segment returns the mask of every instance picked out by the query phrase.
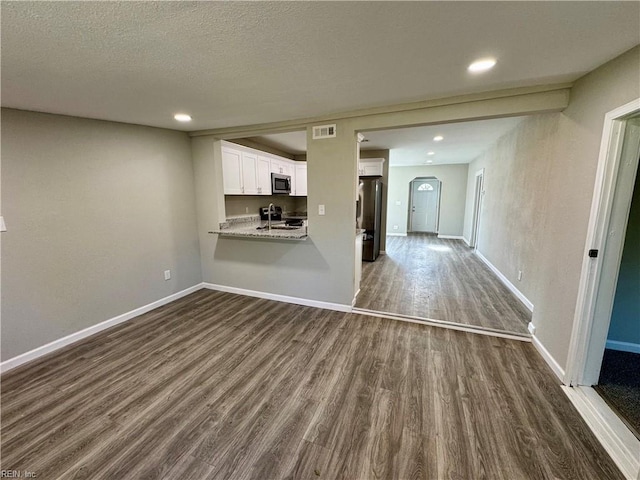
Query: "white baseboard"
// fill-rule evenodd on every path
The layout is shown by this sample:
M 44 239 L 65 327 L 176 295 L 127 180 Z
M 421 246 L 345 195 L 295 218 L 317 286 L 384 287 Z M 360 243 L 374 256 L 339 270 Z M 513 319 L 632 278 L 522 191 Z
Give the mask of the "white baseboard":
M 407 233 L 388 233 L 385 235 L 389 236 L 393 236 L 406 237 L 407 235 Z
M 469 240 L 465 237 L 463 235 L 462 239 L 465 243 L 466 245 L 470 247 L 470 240 Z
M 502 282 L 530 311 L 533 311 L 534 305 L 514 286 L 507 278 L 487 259 L 476 249 L 475 253 L 498 277 Z
M 608 349 L 633 353 L 640 353 L 640 344 L 626 342 L 607 340 L 606 343 L 606 348 Z
M 464 240 L 464 237 L 462 236 L 450 235 L 446 235 L 438 234 L 437 237 L 441 239 L 451 239 Z
M 355 306 L 358 294 L 360 293 L 361 289 L 357 289 L 359 290 L 356 292 L 352 301 L 352 309 Z
M 352 313 L 362 315 L 401 321 L 437 327 L 489 336 L 504 338 L 525 342 L 531 342 L 531 338 L 527 336 L 509 333 L 492 329 L 479 327 L 474 327 L 464 324 L 439 320 L 399 314 L 394 314 L 383 312 L 359 308 L 354 308 Z
M 560 380 L 560 381 L 564 383 L 565 371 L 534 334 L 531 337 L 534 346 L 538 352 L 556 375 Z
M 208 289 L 231 293 L 266 299 L 306 306 L 316 307 L 319 308 L 344 312 L 352 312 L 352 306 L 350 305 L 333 303 L 282 295 L 259 291 L 208 283 L 203 283 L 203 287 Z
M 0 363 L 0 373 L 13 369 L 25 363 L 36 359 L 111 327 L 129 320 L 164 305 L 183 297 L 203 288 L 203 284 L 198 284 L 186 289 L 146 305 L 94 325 L 56 340 L 40 347 L 24 353 Z
M 593 388 L 581 386 L 575 387 L 562 386 L 562 389 L 573 404 L 596 437 L 627 479 L 634 480 L 640 478 L 640 442 L 604 401 Z

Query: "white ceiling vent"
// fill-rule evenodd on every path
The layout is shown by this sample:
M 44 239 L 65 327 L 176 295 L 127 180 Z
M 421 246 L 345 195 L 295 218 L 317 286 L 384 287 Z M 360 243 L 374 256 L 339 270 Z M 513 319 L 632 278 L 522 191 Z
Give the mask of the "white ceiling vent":
M 315 126 L 313 128 L 312 139 L 320 139 L 331 138 L 336 137 L 336 124 L 329 125 Z

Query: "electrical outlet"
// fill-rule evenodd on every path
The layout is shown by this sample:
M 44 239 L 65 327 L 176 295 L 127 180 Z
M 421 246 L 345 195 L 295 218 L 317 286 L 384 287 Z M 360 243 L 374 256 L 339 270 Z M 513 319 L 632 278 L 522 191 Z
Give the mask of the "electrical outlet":
M 165 281 L 171 279 L 171 271 L 169 270 L 165 270 L 164 273 L 164 277 Z
M 398 230 L 399 226 L 397 225 L 393 225 L 393 230 Z
M 325 205 L 321 204 L 319 204 L 318 207 L 318 215 L 322 216 L 325 215 Z
M 396 200 L 395 203 L 396 206 L 401 206 L 401 200 Z
M 520 270 L 519 269 L 518 274 L 517 278 L 519 282 L 520 281 L 522 280 L 522 271 Z
M 249 213 L 249 207 L 245 207 L 245 213 Z

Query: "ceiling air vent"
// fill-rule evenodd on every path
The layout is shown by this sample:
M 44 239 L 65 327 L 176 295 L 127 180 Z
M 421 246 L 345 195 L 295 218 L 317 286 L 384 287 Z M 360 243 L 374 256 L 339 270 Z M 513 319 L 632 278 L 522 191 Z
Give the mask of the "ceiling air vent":
M 331 125 L 314 126 L 313 129 L 312 139 L 320 139 L 331 138 L 336 137 L 336 125 L 335 124 Z

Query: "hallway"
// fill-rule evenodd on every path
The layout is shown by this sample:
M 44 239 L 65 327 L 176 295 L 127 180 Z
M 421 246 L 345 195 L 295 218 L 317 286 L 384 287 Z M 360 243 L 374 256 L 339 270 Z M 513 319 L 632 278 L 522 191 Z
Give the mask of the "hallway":
M 444 321 L 474 327 L 528 336 L 527 325 L 531 318 L 531 313 L 500 281 L 462 240 L 440 239 L 431 234 L 410 234 L 405 237 L 387 237 L 386 255 L 381 255 L 374 263 L 364 262 L 361 284 L 355 307 L 367 310 L 420 318 Z

